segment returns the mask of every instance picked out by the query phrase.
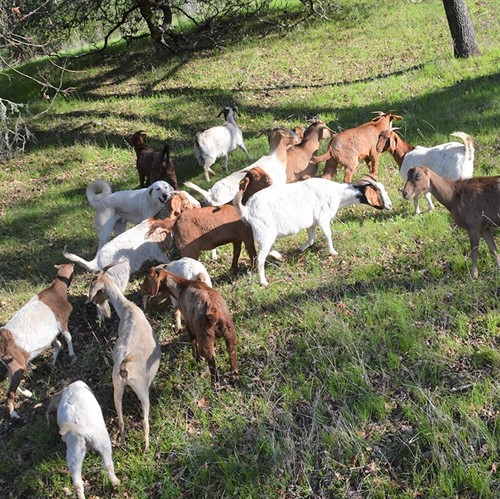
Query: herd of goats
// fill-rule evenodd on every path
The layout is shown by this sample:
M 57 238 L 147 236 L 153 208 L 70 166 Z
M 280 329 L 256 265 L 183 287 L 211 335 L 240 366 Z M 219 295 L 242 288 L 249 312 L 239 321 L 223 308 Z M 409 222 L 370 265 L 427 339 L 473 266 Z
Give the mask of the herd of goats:
M 184 185 L 204 197 L 202 203 L 188 192 L 179 188 L 168 144 L 161 149 L 150 148 L 142 131 L 125 136 L 137 155 L 136 163 L 141 189 L 113 192 L 108 182 L 100 179 L 89 184 L 86 190 L 87 200 L 96 211 L 95 222 L 99 245 L 95 259 L 88 261 L 64 250 L 64 257 L 94 273 L 88 293 L 88 302 L 94 303 L 102 319 L 111 317 L 111 304 L 119 318 L 118 335 L 113 351 L 112 383 L 121 443 L 126 443 L 121 399 L 127 386 L 131 387 L 141 402 L 146 451 L 149 447 L 149 390 L 160 364 L 160 345 L 144 313 L 148 304 L 157 304 L 169 298 L 174 306 L 176 327 L 180 330 L 182 315 L 195 358 L 204 358 L 208 365 L 213 386 L 221 386 L 215 360 L 215 339 L 223 337 L 228 352 L 232 379 L 238 376 L 236 330 L 231 313 L 222 296 L 213 288 L 209 274 L 199 259 L 200 253 L 229 243 L 233 245 L 232 271 L 237 272 L 242 243 L 256 267 L 261 286 L 269 285 L 264 269 L 267 256 L 280 260 L 282 256 L 271 248 L 277 239 L 307 229 L 307 241 L 299 249 L 304 250 L 314 243 L 316 225 L 323 231 L 330 255 L 337 254 L 332 242 L 330 225 L 339 208 L 361 203 L 380 209 L 391 209 L 392 203 L 383 185 L 377 181 L 379 155 L 388 150 L 398 165 L 405 184 L 402 193 L 405 200 L 414 200 L 415 213 L 419 213 L 418 197 L 423 194 L 432 210 L 431 194 L 450 211 L 456 223 L 468 232 L 471 249 L 471 278 L 478 278 L 478 248 L 481 235 L 485 239 L 498 267 L 500 260 L 491 230 L 500 226 L 500 176 L 473 177 L 474 145 L 470 136 L 462 132 L 452 133 L 462 142 L 451 142 L 428 148 L 407 144 L 391 124 L 402 117 L 391 113 L 377 112 L 377 116 L 367 123 L 336 133 L 318 119 L 313 119 L 307 128 L 300 126 L 292 130 L 280 126 L 268 131 L 270 152 L 242 170 L 231 173 L 206 190 L 190 182 Z M 30 361 L 54 345 L 51 365 L 55 364 L 61 345 L 58 334 L 66 339 L 70 357 L 75 355 L 67 323 L 73 308 L 67 297 L 74 270 L 73 264 L 57 265 L 57 275 L 51 285 L 30 299 L 0 330 L 0 356 L 9 373 L 7 404 L 10 421 L 21 419 L 15 408 L 16 390 L 28 397 L 32 394 L 20 386 L 21 379 Z M 52 397 L 47 414 L 56 413 L 60 432 L 67 447 L 67 461 L 78 498 L 85 497 L 81 470 L 87 447 L 101 453 L 105 468 L 114 487 L 120 483 L 114 472 L 111 443 L 99 404 L 88 386 L 77 380 Z M 226 172 L 229 152 L 240 147 L 252 162 L 235 119 L 236 108 L 227 106 L 223 111 L 225 122 L 194 136 L 195 154 L 208 182 L 216 159 L 223 158 Z M 160 263 L 150 268 L 142 284 L 143 310 L 123 295 L 131 275 L 149 261 Z M 355 183 L 352 178 L 361 159 L 366 162 L 370 173 Z M 344 168 L 344 183 L 332 182 L 339 167 Z M 315 156 L 323 139 L 330 139 L 325 154 Z M 325 162 L 322 178 L 318 178 L 318 164 Z M 127 223 L 136 224 L 127 230 Z M 171 261 L 174 252 L 179 258 Z

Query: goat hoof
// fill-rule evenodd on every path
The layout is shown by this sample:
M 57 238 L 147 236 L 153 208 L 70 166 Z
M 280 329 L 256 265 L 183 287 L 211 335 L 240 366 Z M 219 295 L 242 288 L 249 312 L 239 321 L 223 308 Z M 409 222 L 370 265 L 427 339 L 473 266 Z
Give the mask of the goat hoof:
M 14 411 L 11 415 L 9 420 L 7 421 L 6 426 L 6 430 L 9 430 L 22 425 L 24 424 L 24 417 L 20 416 L 17 412 L 18 411 Z

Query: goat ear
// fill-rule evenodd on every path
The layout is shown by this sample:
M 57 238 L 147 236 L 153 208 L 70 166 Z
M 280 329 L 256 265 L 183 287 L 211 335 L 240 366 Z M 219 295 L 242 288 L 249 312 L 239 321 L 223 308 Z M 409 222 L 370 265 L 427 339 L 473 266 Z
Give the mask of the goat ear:
M 103 289 L 102 282 L 98 282 L 96 283 L 90 287 L 87 300 L 86 303 L 92 303 L 98 292 L 102 290 Z
M 381 207 L 381 205 L 378 193 L 371 185 L 367 185 L 364 192 L 364 195 L 369 205 L 373 206 L 374 207 Z
M 171 202 L 171 207 L 172 213 L 176 215 L 177 217 L 182 211 L 182 200 L 180 195 L 176 195 L 172 197 Z
M 62 396 L 63 390 L 61 390 L 52 396 L 51 400 L 47 409 L 46 414 L 47 421 L 49 424 L 49 416 L 57 411 Z
M 323 140 L 332 136 L 332 132 L 325 124 L 325 126 L 321 128 L 321 140 Z
M 390 145 L 393 150 L 396 150 L 397 146 L 398 136 L 394 133 L 392 133 L 390 139 Z
M 240 181 L 239 186 L 239 190 L 242 191 L 246 191 L 250 182 L 250 180 L 248 176 L 246 176 Z

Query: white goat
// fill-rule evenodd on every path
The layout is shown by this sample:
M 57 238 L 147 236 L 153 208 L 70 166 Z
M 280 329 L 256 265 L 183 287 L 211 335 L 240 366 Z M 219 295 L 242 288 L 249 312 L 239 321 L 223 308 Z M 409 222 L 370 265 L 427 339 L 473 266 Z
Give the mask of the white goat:
M 20 382 L 29 362 L 49 348 L 51 344 L 55 345 L 55 350 L 52 356 L 51 365 L 54 366 L 62 345 L 57 337 L 60 332 L 67 342 L 70 357 L 74 357 L 72 339 L 68 329 L 68 320 L 73 308 L 67 298 L 67 291 L 71 282 L 74 268 L 72 264 L 57 265 L 58 272 L 51 286 L 43 290 L 35 296 L 19 310 L 13 316 L 4 327 L 0 327 L 0 359 L 7 368 L 9 377 L 9 385 L 7 399 L 7 408 L 11 418 L 20 419 L 18 413 L 14 410 L 16 390 L 21 392 L 25 397 L 31 397 L 31 391 L 20 388 Z
M 217 182 L 207 191 L 190 182 L 185 182 L 186 186 L 202 194 L 207 204 L 214 206 L 219 206 L 231 202 L 239 188 L 239 183 L 245 177 L 246 172 L 257 166 L 261 167 L 272 179 L 273 185 L 278 185 L 286 183 L 286 175 L 287 149 L 300 141 L 299 137 L 291 130 L 284 128 L 275 128 L 271 130 L 270 140 L 270 150 L 269 155 L 264 156 L 249 166 L 245 168 L 233 173 Z
M 450 135 L 461 139 L 465 143 L 453 142 L 438 145 L 433 147 L 413 146 L 407 143 L 394 131 L 399 129 L 395 127 L 381 132 L 376 147 L 378 152 L 389 151 L 399 166 L 399 172 L 402 179 L 406 181 L 409 170 L 414 167 L 424 165 L 439 175 L 452 180 L 466 179 L 472 177 L 474 164 L 474 147 L 472 138 L 464 132 L 454 132 Z M 430 191 L 424 193 L 430 210 L 434 209 Z M 420 214 L 418 194 L 414 199 L 414 214 Z
M 132 302 L 125 298 L 113 279 L 105 272 L 110 266 L 95 274 L 89 289 L 88 302 L 92 302 L 98 292 L 103 293 L 111 302 L 120 319 L 118 330 L 118 336 L 113 351 L 113 368 L 112 375 L 115 407 L 117 412 L 122 446 L 125 442 L 125 432 L 122 407 L 122 400 L 126 386 L 130 386 L 136 394 L 141 403 L 143 411 L 143 425 L 145 437 L 145 450 L 149 450 L 149 389 L 159 368 L 161 351 L 159 343 L 142 310 Z M 119 262 L 113 266 L 119 266 Z
M 170 260 L 166 254 L 171 242 L 165 233 L 160 230 L 150 233 L 154 219 L 148 219 L 124 232 L 104 245 L 97 253 L 93 260 L 88 261 L 74 254 L 63 251 L 64 257 L 78 264 L 88 270 L 94 272 L 101 270 L 112 263 L 121 260 L 121 265 L 111 267 L 107 275 L 112 276 L 120 291 L 124 292 L 129 280 L 131 273 L 136 272 L 148 261 L 155 261 L 167 264 Z M 100 316 L 104 318 L 111 318 L 111 313 L 108 302 L 98 295 L 95 302 Z
M 257 258 L 257 268 L 261 285 L 267 286 L 268 282 L 265 276 L 264 269 L 265 260 L 277 238 L 295 234 L 302 229 L 307 229 L 308 241 L 299 248 L 303 251 L 315 242 L 315 227 L 319 226 L 326 238 L 330 255 L 338 255 L 332 244 L 330 223 L 339 209 L 357 203 L 368 204 L 379 209 L 391 209 L 392 203 L 383 185 L 371 179 L 360 181 L 354 184 L 337 183 L 324 179 L 312 178 L 300 182 L 278 186 L 272 186 L 253 195 L 244 207 L 241 202 L 242 190 L 234 197 L 234 204 L 244 221 L 251 225 L 255 241 L 260 249 Z
M 207 182 L 210 181 L 209 173 L 214 173 L 211 167 L 219 157 L 224 157 L 224 168 L 227 172 L 228 153 L 239 147 L 244 151 L 249 161 L 252 161 L 250 156 L 245 146 L 241 130 L 236 123 L 234 115 L 237 111 L 236 107 L 227 106 L 218 115 L 224 114 L 225 121 L 222 125 L 213 127 L 196 134 L 194 138 L 194 147 L 196 156 L 199 163 L 203 168 Z
M 184 257 L 166 264 L 162 264 L 154 267 L 155 270 L 164 269 L 188 280 L 201 280 L 210 287 L 212 287 L 211 279 L 203 263 L 188 257 Z M 175 319 L 177 331 L 181 329 L 181 314 L 178 305 L 177 300 L 174 296 L 170 295 L 171 302 L 175 312 Z M 159 293 L 152 301 L 156 305 L 165 298 L 167 298 Z M 143 304 L 143 309 L 145 310 L 148 303 L 148 296 L 144 295 Z
M 82 477 L 82 465 L 88 448 L 95 450 L 101 455 L 104 467 L 114 487 L 118 486 L 120 482 L 115 474 L 112 456 L 112 447 L 109 435 L 105 425 L 101 407 L 90 389 L 83 381 L 76 381 L 53 396 L 47 411 L 47 420 L 49 415 L 56 412 L 59 432 L 67 447 L 66 458 L 78 499 L 85 499 L 84 488 Z

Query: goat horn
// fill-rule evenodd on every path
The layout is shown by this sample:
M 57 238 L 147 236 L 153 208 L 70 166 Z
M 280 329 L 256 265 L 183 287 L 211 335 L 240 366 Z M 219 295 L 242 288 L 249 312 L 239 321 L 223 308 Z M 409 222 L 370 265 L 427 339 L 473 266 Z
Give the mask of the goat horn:
M 369 184 L 378 189 L 377 185 L 378 181 L 374 176 L 368 174 L 368 175 L 363 176 L 356 184 L 361 185 L 359 184 L 364 185 Z
M 263 135 L 268 133 L 274 129 L 268 128 L 265 129 L 260 131 L 256 136 L 257 137 L 259 137 Z

